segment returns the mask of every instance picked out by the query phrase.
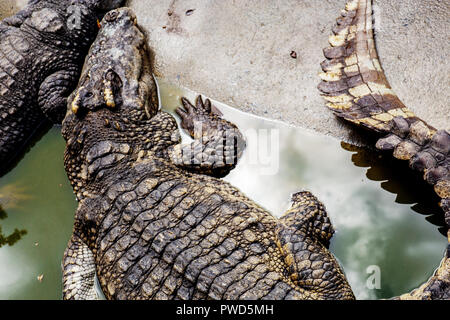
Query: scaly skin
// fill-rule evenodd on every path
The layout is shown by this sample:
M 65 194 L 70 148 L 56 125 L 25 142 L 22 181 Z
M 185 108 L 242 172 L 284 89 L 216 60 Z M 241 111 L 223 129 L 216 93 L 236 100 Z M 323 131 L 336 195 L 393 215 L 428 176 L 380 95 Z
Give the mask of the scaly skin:
M 324 54 L 327 59 L 322 64 L 323 71 L 319 88 L 328 102 L 328 107 L 339 117 L 378 133 L 383 137 L 377 142 L 376 147 L 384 151 L 393 150 L 393 157 L 402 160 L 408 160 L 411 168 L 424 174 L 424 179 L 430 184 L 441 199 L 440 204 L 444 212 L 447 230 L 450 228 L 450 134 L 444 130 L 437 130 L 419 118 L 401 102 L 388 83 L 378 58 L 373 35 L 371 0 L 353 0 L 348 2 L 337 23 L 329 40 L 331 47 L 325 49 Z M 442 263 L 431 279 L 417 290 L 399 297 L 399 299 L 450 299 L 450 231 L 448 231 L 449 245 Z
M 0 171 L 4 171 L 14 158 L 39 127 L 50 120 L 54 123 L 61 123 L 66 111 L 67 97 L 75 88 L 85 56 L 98 31 L 97 20 L 105 11 L 119 7 L 123 1 L 111 0 L 82 0 L 78 1 L 64 0 L 31 0 L 27 7 L 12 17 L 3 20 L 0 24 Z
M 152 77 L 145 37 L 136 25 L 134 14 L 126 8 L 109 12 L 102 22 L 102 28 L 88 56 L 78 88 L 69 99 L 68 112 L 63 123 L 63 135 L 66 140 L 65 167 L 79 202 L 73 234 L 63 259 L 63 290 L 65 299 L 95 299 L 96 295 L 93 284 L 96 273 L 106 298 L 114 299 L 355 299 L 338 263 L 328 250 L 329 241 L 334 231 L 321 203 L 307 191 L 294 194 L 292 208 L 280 219 L 275 218 L 231 185 L 219 179 L 233 169 L 245 144 L 243 137 L 234 125 L 222 119 L 207 99 L 204 103 L 200 97 L 194 107 L 184 98 L 178 112 L 182 119 L 182 126 L 195 139 L 191 145 L 182 145 L 176 121 L 171 115 L 158 110 L 157 89 Z M 219 147 L 224 140 L 225 147 Z

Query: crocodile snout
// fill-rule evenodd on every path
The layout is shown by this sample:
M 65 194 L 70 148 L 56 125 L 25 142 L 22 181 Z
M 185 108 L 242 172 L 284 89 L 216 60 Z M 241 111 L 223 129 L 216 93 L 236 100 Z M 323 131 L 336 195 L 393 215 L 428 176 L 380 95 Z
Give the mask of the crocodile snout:
M 135 14 L 131 9 L 127 8 L 120 8 L 108 12 L 105 16 L 102 22 L 102 26 L 109 24 L 111 24 L 119 26 L 124 26 L 128 24 L 135 25 L 137 25 L 137 19 Z
M 82 111 L 86 112 L 95 110 L 106 107 L 114 110 L 122 101 L 121 94 L 122 82 L 119 75 L 114 70 L 110 69 L 105 72 L 103 79 L 100 79 L 95 82 L 89 81 L 86 86 L 81 86 L 78 90 L 71 104 L 71 109 L 74 114 L 78 115 Z

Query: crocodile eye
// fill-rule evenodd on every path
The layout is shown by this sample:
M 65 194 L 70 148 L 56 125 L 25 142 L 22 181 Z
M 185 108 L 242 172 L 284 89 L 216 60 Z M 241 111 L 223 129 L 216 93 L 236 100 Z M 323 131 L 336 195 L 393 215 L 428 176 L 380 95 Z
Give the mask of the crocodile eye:
M 91 92 L 87 92 L 85 95 L 86 98 L 91 98 L 93 95 L 93 93 Z

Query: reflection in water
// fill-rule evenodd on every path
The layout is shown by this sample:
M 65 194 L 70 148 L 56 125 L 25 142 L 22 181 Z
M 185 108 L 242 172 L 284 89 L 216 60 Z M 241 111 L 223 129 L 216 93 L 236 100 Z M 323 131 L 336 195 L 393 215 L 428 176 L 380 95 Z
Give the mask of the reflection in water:
M 32 199 L 32 196 L 26 192 L 26 188 L 21 186 L 17 184 L 9 184 L 11 185 L 6 185 L 0 188 L 0 206 L 6 210 L 19 207 L 21 202 Z
M 15 168 L 38 142 L 48 133 L 52 126 L 48 121 L 45 121 L 39 125 L 27 143 L 23 148 L 18 150 L 17 154 L 14 155 L 13 159 L 10 163 L 1 166 L 0 171 L 0 178 L 7 174 Z
M 25 193 L 25 188 L 13 184 L 11 185 L 7 185 L 1 188 L 0 189 L 0 220 L 5 220 L 7 217 L 6 209 L 16 208 L 19 207 L 19 203 L 31 198 L 31 196 Z M 0 224 L 0 248 L 6 245 L 12 246 L 18 242 L 21 238 L 27 234 L 27 230 L 20 230 L 16 228 L 14 230 L 10 235 L 6 236 L 2 231 L 2 227 Z
M 341 145 L 343 149 L 352 152 L 356 152 L 352 156 L 352 162 L 359 167 L 368 168 L 366 175 L 368 179 L 381 182 L 381 188 L 396 195 L 395 203 L 412 205 L 411 208 L 415 212 L 425 216 L 427 221 L 437 226 L 444 237 L 447 237 L 447 233 L 444 215 L 442 210 L 438 204 L 440 200 L 434 191 L 432 187 L 427 184 L 421 175 L 409 168 L 407 162 L 395 159 L 390 152 L 382 153 L 355 146 L 342 142 Z
M 60 133 L 60 128 L 54 127 L 41 140 L 36 143 L 12 171 L 0 178 L 0 193 L 14 195 L 3 201 L 9 218 L 0 221 L 4 233 L 8 235 L 12 233 L 17 226 L 27 231 L 27 235 L 11 247 L 6 245 L 0 248 L 0 300 L 7 299 L 61 299 L 61 261 L 64 250 L 71 235 L 76 204 L 74 196 L 63 166 L 63 155 L 65 143 Z M 20 186 L 27 186 L 25 190 Z
M 12 234 L 8 235 L 10 236 L 5 236 L 2 231 L 2 227 L 0 224 L 0 248 L 6 245 L 12 246 L 16 243 L 24 236 L 27 234 L 27 230 L 21 230 L 15 229 Z M 7 214 L 6 213 L 3 209 L 4 208 L 0 207 L 0 220 L 3 220 L 7 218 Z

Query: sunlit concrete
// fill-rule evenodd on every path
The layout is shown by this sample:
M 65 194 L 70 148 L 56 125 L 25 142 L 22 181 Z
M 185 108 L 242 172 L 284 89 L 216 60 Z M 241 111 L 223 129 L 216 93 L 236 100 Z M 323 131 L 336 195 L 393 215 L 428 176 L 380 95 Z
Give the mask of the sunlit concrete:
M 346 0 L 314 0 L 306 1 L 290 0 L 278 1 L 268 0 L 232 1 L 212 0 L 208 1 L 194 0 L 154 0 L 148 1 L 132 0 L 128 3 L 136 12 L 140 23 L 149 31 L 149 42 L 155 53 L 155 63 L 158 74 L 178 84 L 206 94 L 230 105 L 255 114 L 285 121 L 289 123 L 348 140 L 350 130 L 340 124 L 326 108 L 316 88 L 318 82 L 319 64 L 323 60 L 322 49 L 327 46 L 328 35 L 341 9 L 345 6 Z M 449 64 L 447 58 L 450 47 L 448 40 L 450 33 L 448 26 L 450 7 L 450 1 L 420 0 L 376 0 L 375 5 L 377 43 L 381 61 L 393 88 L 408 107 L 436 127 L 450 129 L 449 84 Z M 291 51 L 296 51 L 297 59 L 291 57 Z

